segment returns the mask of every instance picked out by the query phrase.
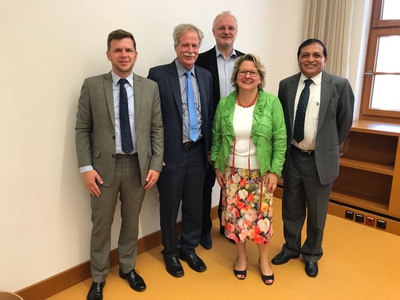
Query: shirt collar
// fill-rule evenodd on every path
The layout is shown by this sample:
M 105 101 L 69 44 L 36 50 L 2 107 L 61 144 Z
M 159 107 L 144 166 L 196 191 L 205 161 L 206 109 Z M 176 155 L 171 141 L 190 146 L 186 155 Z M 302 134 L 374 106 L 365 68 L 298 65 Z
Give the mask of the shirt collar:
M 119 83 L 117 82 L 122 78 L 116 74 L 112 71 L 111 72 L 112 78 L 114 86 L 115 86 Z M 126 77 L 127 80 L 132 87 L 133 85 L 133 79 L 134 75 L 132 71 L 132 73 Z
M 216 53 L 216 57 L 223 56 L 222 53 L 217 46 L 216 44 L 215 49 Z M 235 49 L 232 49 L 232 51 L 230 55 L 229 54 L 229 58 L 234 57 L 235 57 L 236 59 L 237 55 L 235 51 Z
M 179 77 L 184 76 L 187 71 L 190 71 L 194 77 L 196 77 L 195 74 L 195 65 L 193 65 L 191 69 L 187 70 L 179 63 L 177 59 L 175 59 L 175 63 L 177 68 L 178 75 Z
M 313 82 L 315 85 L 319 85 L 322 79 L 322 72 L 321 72 L 315 76 L 311 78 L 310 78 Z M 300 80 L 300 82 L 304 84 L 304 81 L 308 79 L 303 73 L 301 73 Z

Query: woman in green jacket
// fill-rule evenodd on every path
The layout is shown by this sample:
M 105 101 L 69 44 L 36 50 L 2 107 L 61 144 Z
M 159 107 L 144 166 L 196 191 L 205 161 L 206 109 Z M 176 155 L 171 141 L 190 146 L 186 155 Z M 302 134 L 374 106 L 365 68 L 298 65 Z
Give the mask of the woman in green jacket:
M 269 286 L 274 282 L 274 276 L 268 258 L 268 244 L 273 234 L 272 225 L 272 211 L 273 193 L 277 186 L 278 179 L 282 170 L 286 148 L 286 132 L 282 107 L 278 98 L 266 92 L 262 89 L 265 85 L 265 68 L 259 58 L 251 54 L 247 54 L 236 59 L 231 80 L 232 84 L 236 90 L 226 97 L 221 99 L 216 110 L 213 129 L 213 141 L 211 155 L 211 160 L 214 164 L 217 180 L 222 190 L 223 198 L 223 204 L 222 223 L 225 228 L 225 235 L 236 243 L 237 251 L 237 257 L 234 264 L 234 275 L 241 280 L 245 279 L 247 266 L 246 241 L 251 240 L 257 244 L 259 252 L 259 265 L 262 281 Z

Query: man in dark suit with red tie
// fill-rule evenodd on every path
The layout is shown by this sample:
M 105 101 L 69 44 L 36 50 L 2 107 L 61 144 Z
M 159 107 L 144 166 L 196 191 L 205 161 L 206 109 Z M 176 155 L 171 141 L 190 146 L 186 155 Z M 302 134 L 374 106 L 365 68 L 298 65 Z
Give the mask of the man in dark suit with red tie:
M 211 147 L 212 113 L 212 78 L 210 72 L 200 67 L 194 65 L 197 58 L 203 34 L 197 27 L 191 24 L 181 24 L 176 26 L 173 33 L 175 50 L 177 57 L 172 63 L 150 68 L 148 78 L 157 82 L 159 87 L 164 128 L 164 166 L 157 184 L 160 195 L 160 221 L 163 247 L 162 251 L 167 272 L 175 277 L 180 277 L 185 274 L 179 259 L 186 261 L 192 269 L 198 272 L 206 271 L 206 264 L 195 254 L 195 249 L 200 240 L 202 219 L 202 193 L 205 173 L 208 162 L 208 153 Z M 179 240 L 175 228 L 180 204 L 182 204 L 182 212 L 181 235 Z

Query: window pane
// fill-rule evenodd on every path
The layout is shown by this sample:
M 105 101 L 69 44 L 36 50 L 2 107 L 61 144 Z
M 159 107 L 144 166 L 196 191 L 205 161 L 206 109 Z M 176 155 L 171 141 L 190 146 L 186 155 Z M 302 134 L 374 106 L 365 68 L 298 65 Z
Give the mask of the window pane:
M 394 111 L 400 111 L 400 75 L 374 75 L 374 83 L 372 92 L 372 96 L 370 104 L 371 109 L 385 110 Z
M 398 58 L 400 53 L 400 36 L 386 36 L 384 37 L 380 37 L 378 41 L 378 48 L 376 68 L 375 72 L 400 72 L 400 59 Z
M 400 19 L 400 1 L 398 0 L 384 0 L 383 3 L 383 8 L 381 20 L 393 20 Z

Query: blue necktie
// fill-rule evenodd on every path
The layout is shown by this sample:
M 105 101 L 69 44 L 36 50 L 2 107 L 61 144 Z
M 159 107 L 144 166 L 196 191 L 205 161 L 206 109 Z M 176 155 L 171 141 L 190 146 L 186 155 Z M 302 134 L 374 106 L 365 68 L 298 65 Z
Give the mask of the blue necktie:
M 119 82 L 120 88 L 119 111 L 120 121 L 121 141 L 121 145 L 123 153 L 130 154 L 133 150 L 133 144 L 130 124 L 129 119 L 128 99 L 126 90 L 124 85 L 129 82 L 125 79 L 120 78 Z
M 307 107 L 308 102 L 310 94 L 310 85 L 313 81 L 310 79 L 308 79 L 303 82 L 305 82 L 305 86 L 301 92 L 296 112 L 294 128 L 294 133 L 293 137 L 296 142 L 299 143 L 304 139 L 304 124 Z
M 196 109 L 194 100 L 194 96 L 193 89 L 191 81 L 191 72 L 187 70 L 186 75 L 187 76 L 186 83 L 186 87 L 187 97 L 189 116 L 189 136 L 191 140 L 195 142 L 198 138 L 199 134 L 198 131 L 198 127 Z

